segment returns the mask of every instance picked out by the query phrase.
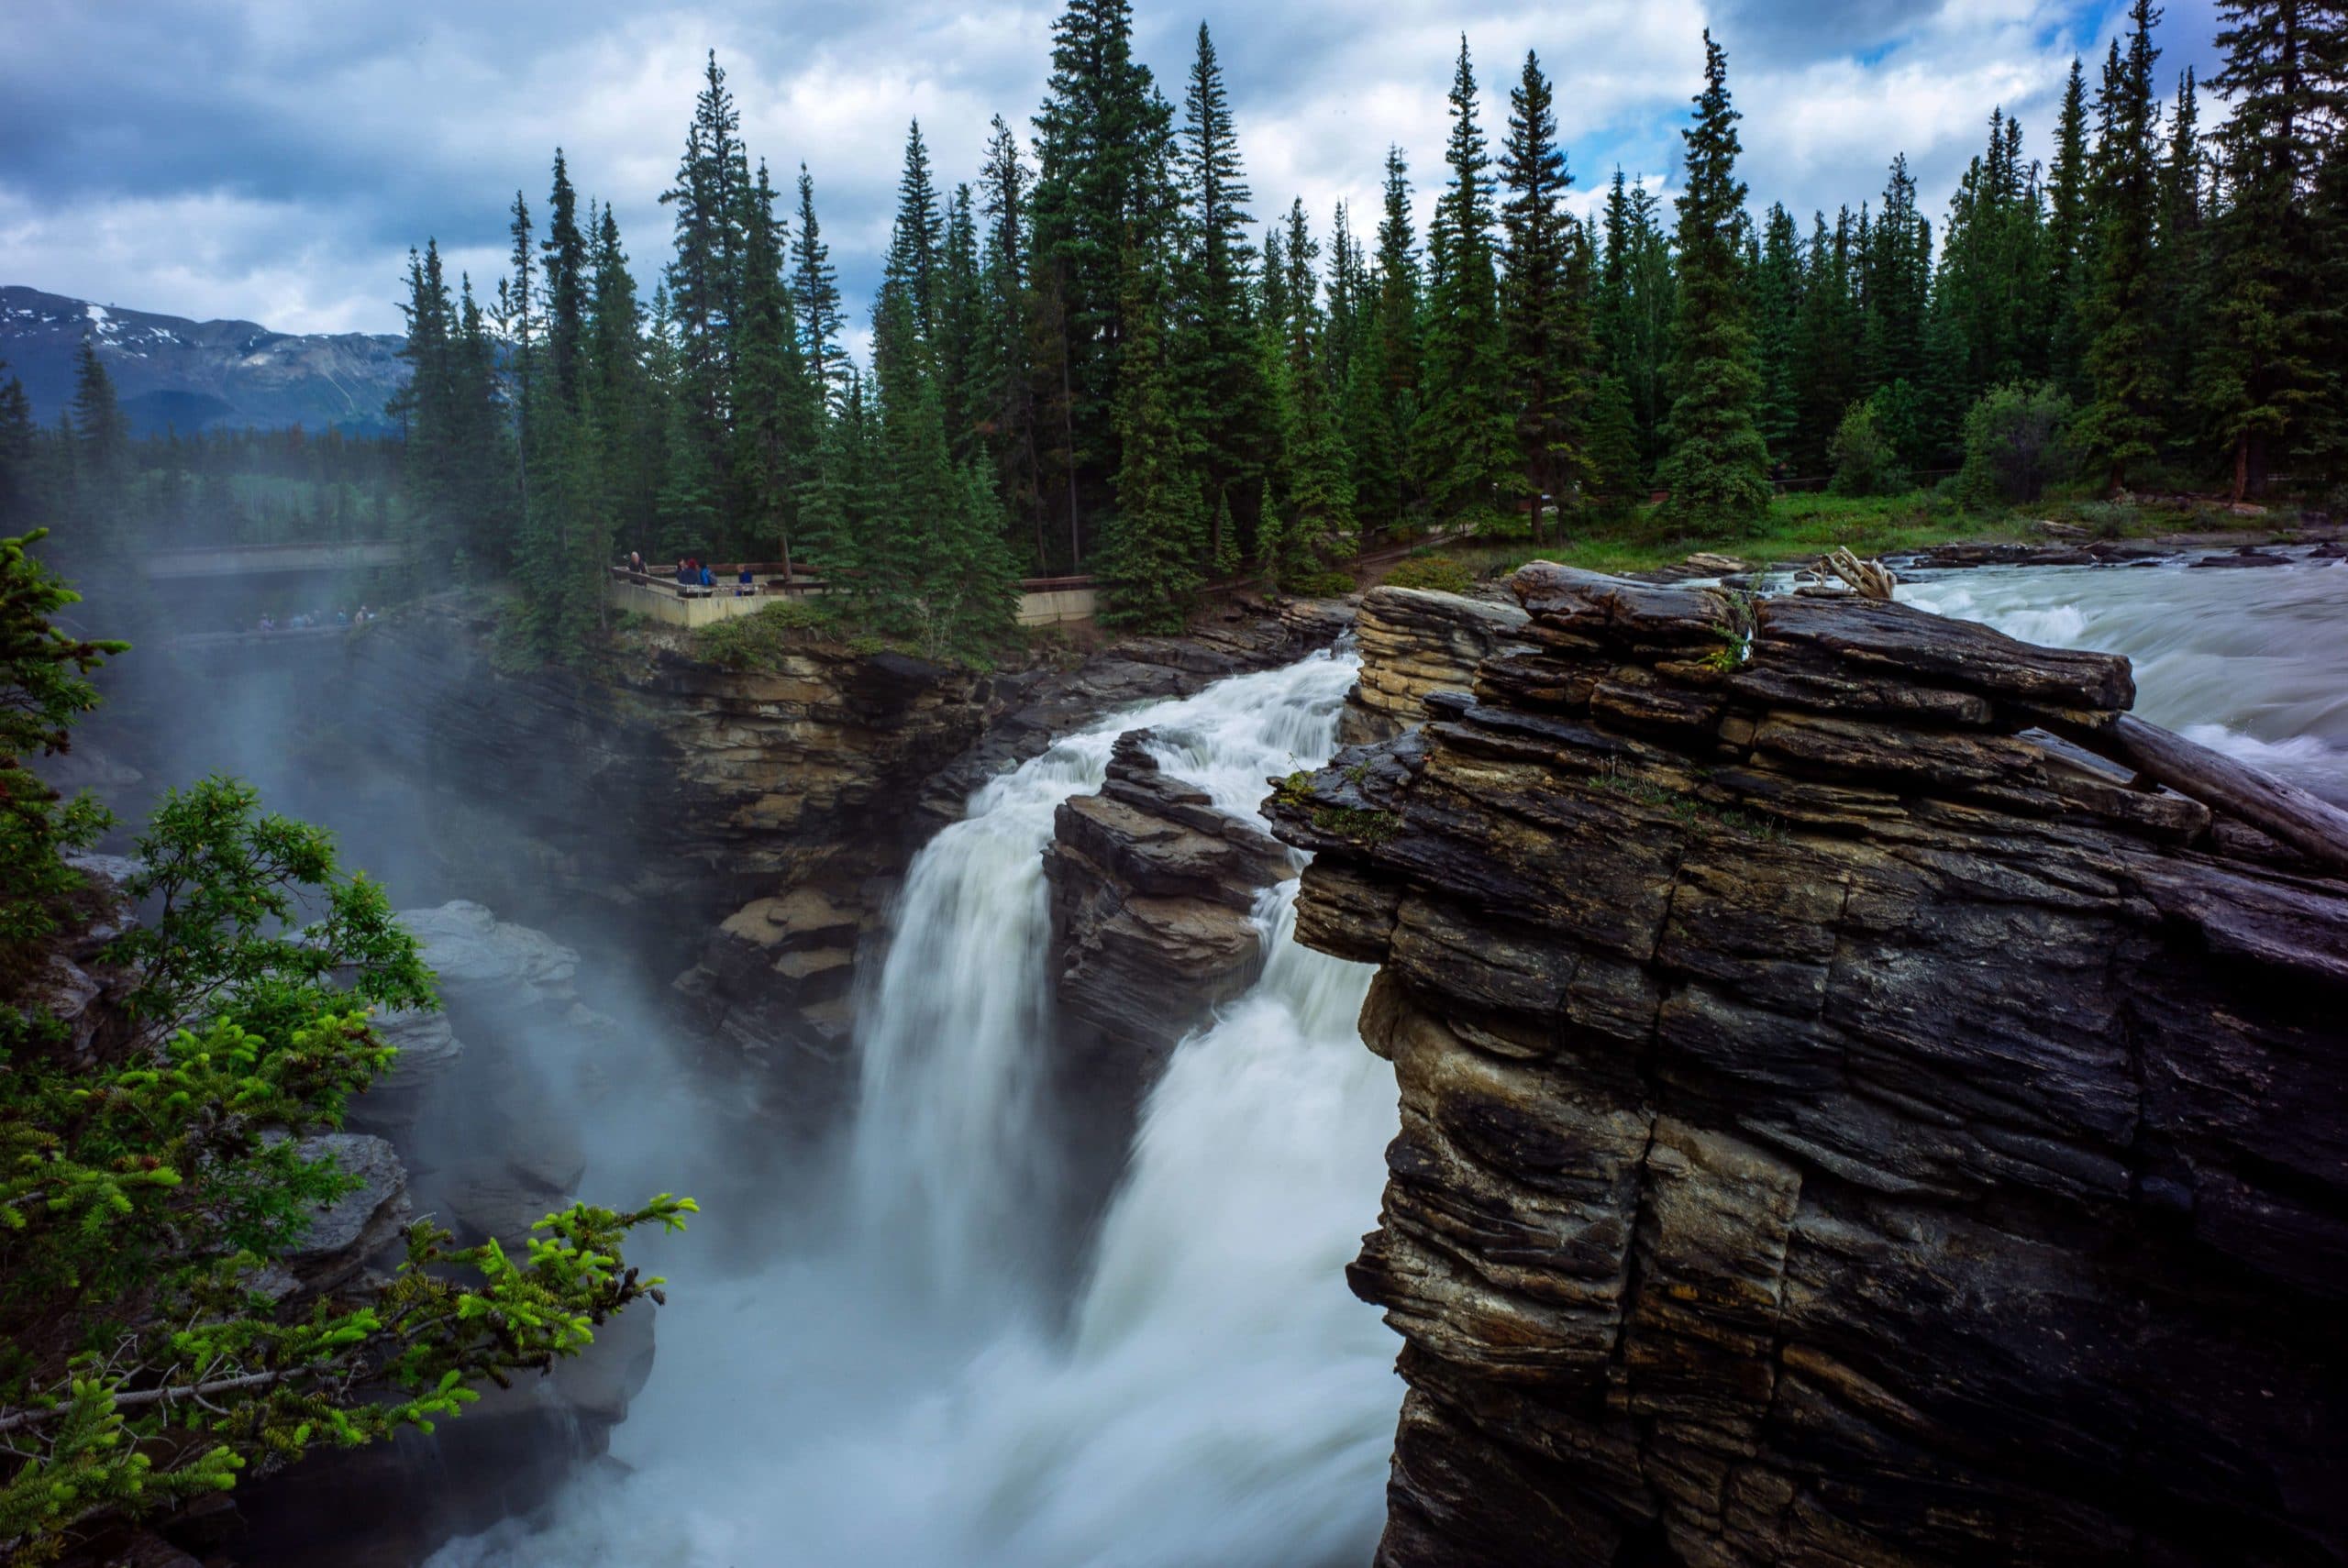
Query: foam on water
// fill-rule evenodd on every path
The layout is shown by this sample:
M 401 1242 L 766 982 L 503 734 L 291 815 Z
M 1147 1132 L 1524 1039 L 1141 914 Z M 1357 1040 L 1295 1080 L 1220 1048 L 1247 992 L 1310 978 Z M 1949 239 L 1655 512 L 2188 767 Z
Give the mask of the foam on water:
M 2124 654 L 2133 664 L 2142 716 L 2348 804 L 2348 564 L 2303 559 L 2283 568 L 2196 569 L 2174 565 L 2124 568 L 1996 568 L 1926 577 L 1900 585 L 1899 599 L 1941 613 L 1979 620 L 2024 641 Z
M 1354 660 L 1324 656 L 1103 721 L 984 789 L 914 861 L 893 919 L 895 939 L 860 1026 L 863 1094 L 841 1189 L 837 1241 L 736 1278 L 684 1278 L 659 1318 L 657 1373 L 614 1438 L 631 1472 L 575 1485 L 543 1529 L 513 1523 L 443 1551 L 444 1568 L 758 1568 L 845 1563 L 960 1568 L 1166 1568 L 1333 1564 L 1366 1561 L 1382 1520 L 1382 1483 L 1397 1399 L 1390 1334 L 1345 1288 L 1343 1268 L 1372 1215 L 1395 1115 L 1391 1069 L 1361 1047 L 1354 1024 L 1371 971 L 1294 945 L 1292 880 L 1265 893 L 1255 912 L 1268 960 L 1257 986 L 1176 1051 L 1147 1101 L 1130 1159 L 1074 1302 L 1054 1298 L 1037 1264 L 1057 1170 L 1042 1090 L 1050 1028 L 1048 922 L 1040 859 L 1059 801 L 1099 786 L 1116 734 L 1149 726 L 1160 765 L 1234 812 L 1252 812 L 1271 777 L 1326 760 Z

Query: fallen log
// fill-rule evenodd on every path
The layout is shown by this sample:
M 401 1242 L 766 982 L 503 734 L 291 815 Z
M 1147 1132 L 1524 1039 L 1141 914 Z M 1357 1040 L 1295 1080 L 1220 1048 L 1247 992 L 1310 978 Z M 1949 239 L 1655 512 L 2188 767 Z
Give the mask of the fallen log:
M 2049 727 L 2083 748 L 2135 768 L 2142 776 L 2246 823 L 2336 873 L 2348 874 L 2348 813 L 2309 792 L 2131 714 L 2095 725 L 2051 722 Z

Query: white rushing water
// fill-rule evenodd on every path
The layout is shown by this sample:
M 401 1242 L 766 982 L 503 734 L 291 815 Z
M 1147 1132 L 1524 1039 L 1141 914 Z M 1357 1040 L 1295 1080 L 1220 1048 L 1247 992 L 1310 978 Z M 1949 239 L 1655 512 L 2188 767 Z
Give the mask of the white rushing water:
M 1059 801 L 1098 788 L 1117 734 L 1148 726 L 1160 765 L 1235 813 L 1252 813 L 1268 778 L 1326 760 L 1354 660 L 1324 656 L 1102 721 L 989 786 L 917 857 L 903 885 L 886 966 L 861 1014 L 862 1096 L 837 1198 L 836 1238 L 732 1279 L 690 1274 L 691 1240 L 662 1251 L 678 1289 L 659 1316 L 657 1371 L 613 1440 L 626 1474 L 601 1473 L 570 1489 L 543 1529 L 515 1523 L 443 1551 L 446 1568 L 796 1568 L 853 1563 L 884 1568 L 1303 1568 L 1366 1561 L 1383 1517 L 1382 1485 L 1397 1400 L 1391 1335 L 1344 1286 L 1343 1268 L 1372 1218 L 1395 1114 L 1391 1070 L 1360 1045 L 1355 1023 L 1371 971 L 1306 951 L 1291 942 L 1293 880 L 1265 893 L 1255 911 L 1268 959 L 1258 984 L 1176 1051 L 1153 1093 L 1073 1303 L 1045 1269 L 1058 1171 L 1042 1088 L 1051 1026 L 1044 849 Z
M 2175 563 L 2127 568 L 1997 568 L 1925 576 L 1901 585 L 1898 598 L 1940 613 L 1978 620 L 2027 642 L 2123 654 L 2132 661 L 2138 694 L 2135 711 L 2145 718 L 2348 804 L 2348 563 L 2302 559 L 2284 568 L 2194 569 Z

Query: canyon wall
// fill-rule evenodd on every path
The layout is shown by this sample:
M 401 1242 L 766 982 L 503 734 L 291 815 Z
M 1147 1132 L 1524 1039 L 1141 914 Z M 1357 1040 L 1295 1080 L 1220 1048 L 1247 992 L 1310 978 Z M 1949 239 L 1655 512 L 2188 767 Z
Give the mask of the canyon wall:
M 2348 884 L 2240 823 L 2043 734 L 2103 734 L 2133 698 L 2125 660 L 2043 649 L 1893 604 L 1649 588 L 1536 564 L 1514 582 L 1529 618 L 1459 691 L 1420 694 L 1425 724 L 1279 788 L 1271 810 L 1279 837 L 1315 852 L 1297 910 L 1301 941 L 1381 968 L 1361 1021 L 1365 1041 L 1396 1066 L 1402 1110 L 1380 1217 L 1350 1276 L 1401 1335 L 1405 1383 L 1379 1562 L 1386 1568 L 1516 1564 L 2320 1564 L 2348 1559 L 2348 1381 L 2336 1327 L 2348 1295 Z M 1490 608 L 1460 605 L 1460 639 L 1483 637 Z M 1363 620 L 1396 620 L 1379 590 Z

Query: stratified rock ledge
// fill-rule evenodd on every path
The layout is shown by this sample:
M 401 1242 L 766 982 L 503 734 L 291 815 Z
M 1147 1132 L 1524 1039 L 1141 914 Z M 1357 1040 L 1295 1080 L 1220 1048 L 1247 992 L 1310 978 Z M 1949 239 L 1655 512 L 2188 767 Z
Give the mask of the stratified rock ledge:
M 1382 967 L 1361 1021 L 1366 1042 L 1396 1065 L 1401 1109 L 1380 1220 L 1350 1275 L 1406 1342 L 1383 1568 L 1536 1564 L 2318 1564 L 2348 1558 L 2348 1387 L 2337 1331 L 2348 1288 L 2348 882 L 2193 798 L 2151 788 L 2037 728 L 2093 739 L 2133 700 L 2124 659 L 2041 648 L 1898 605 L 1642 586 L 1537 563 L 1514 581 L 1530 620 L 1459 691 L 1425 693 L 1422 729 L 1340 757 L 1270 806 L 1279 837 L 1315 852 L 1298 910 L 1302 941 Z

